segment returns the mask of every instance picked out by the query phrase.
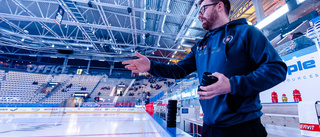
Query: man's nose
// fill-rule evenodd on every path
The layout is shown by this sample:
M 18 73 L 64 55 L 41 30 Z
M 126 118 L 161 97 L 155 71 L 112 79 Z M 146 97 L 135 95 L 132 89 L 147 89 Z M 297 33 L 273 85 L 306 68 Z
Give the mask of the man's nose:
M 201 19 L 203 16 L 199 11 L 198 16 L 198 18 L 201 22 Z

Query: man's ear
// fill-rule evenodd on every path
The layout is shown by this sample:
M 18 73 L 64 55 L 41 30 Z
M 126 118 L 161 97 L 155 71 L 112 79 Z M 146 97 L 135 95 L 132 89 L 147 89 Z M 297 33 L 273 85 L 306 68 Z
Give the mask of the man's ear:
M 220 1 L 217 5 L 218 10 L 216 11 L 220 12 L 224 12 L 225 8 L 223 7 L 225 6 L 223 2 Z

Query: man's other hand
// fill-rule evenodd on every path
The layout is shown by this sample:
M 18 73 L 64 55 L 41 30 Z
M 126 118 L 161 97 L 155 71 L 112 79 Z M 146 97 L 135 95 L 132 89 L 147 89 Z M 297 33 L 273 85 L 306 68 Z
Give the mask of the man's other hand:
M 139 59 L 124 61 L 121 63 L 127 66 L 124 67 L 130 70 L 134 73 L 145 72 L 150 70 L 150 61 L 146 56 L 142 55 L 136 51 L 135 54 L 135 55 L 140 58 Z
M 216 83 L 206 86 L 200 86 L 200 88 L 204 91 L 198 91 L 198 94 L 203 96 L 198 97 L 200 98 L 198 99 L 210 99 L 216 96 L 224 94 L 227 94 L 231 92 L 231 87 L 229 79 L 222 74 L 217 72 L 211 74 L 219 79 L 218 80 Z

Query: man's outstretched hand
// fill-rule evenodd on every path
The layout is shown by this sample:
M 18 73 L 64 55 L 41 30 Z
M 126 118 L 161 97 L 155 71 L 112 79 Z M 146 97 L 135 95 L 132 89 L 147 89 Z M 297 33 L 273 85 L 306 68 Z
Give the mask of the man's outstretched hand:
M 135 54 L 135 55 L 140 58 L 139 59 L 124 61 L 121 63 L 127 66 L 124 67 L 130 70 L 134 73 L 145 72 L 150 70 L 150 61 L 146 56 L 142 55 L 136 51 Z

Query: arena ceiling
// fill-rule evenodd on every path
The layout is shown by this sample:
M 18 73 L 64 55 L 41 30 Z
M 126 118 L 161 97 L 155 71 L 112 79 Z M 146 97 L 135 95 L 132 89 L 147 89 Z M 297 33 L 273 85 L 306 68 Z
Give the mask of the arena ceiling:
M 200 21 L 197 18 L 198 13 L 197 0 L 0 0 L 0 54 L 5 55 L 16 55 L 36 57 L 76 58 L 83 59 L 101 60 L 113 62 L 115 61 L 120 62 L 134 56 L 134 50 L 144 54 L 151 59 L 167 63 L 182 59 L 187 54 L 189 49 L 206 33 L 202 29 Z M 232 13 L 231 18 L 236 19 L 242 17 L 247 12 L 252 12 L 252 4 L 251 0 L 230 0 L 232 5 Z M 55 22 L 56 16 L 59 6 L 65 11 L 60 25 Z M 61 51 L 72 50 L 74 54 L 61 54 Z

